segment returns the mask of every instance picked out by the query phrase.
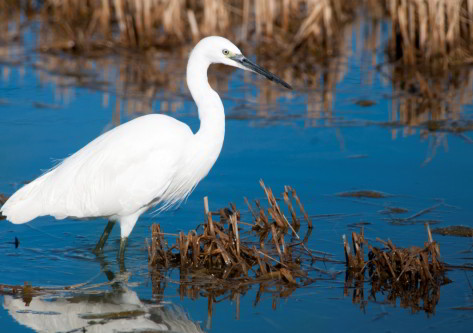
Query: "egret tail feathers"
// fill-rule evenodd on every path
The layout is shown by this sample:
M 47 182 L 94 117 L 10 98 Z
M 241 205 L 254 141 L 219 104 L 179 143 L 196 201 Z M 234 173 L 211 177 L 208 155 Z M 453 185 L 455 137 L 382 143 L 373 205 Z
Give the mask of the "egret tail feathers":
M 4 204 L 0 209 L 0 213 L 9 221 L 15 224 L 20 224 L 28 222 L 39 216 L 43 216 L 43 206 L 39 197 L 40 188 L 44 180 L 44 175 L 30 183 L 25 185 L 13 194 Z

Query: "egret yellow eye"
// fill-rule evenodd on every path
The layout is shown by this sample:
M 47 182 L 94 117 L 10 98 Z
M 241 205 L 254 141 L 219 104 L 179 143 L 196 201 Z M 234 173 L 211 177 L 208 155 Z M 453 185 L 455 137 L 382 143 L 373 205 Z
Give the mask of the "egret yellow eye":
M 227 56 L 231 53 L 226 49 L 223 49 L 222 52 L 225 56 Z

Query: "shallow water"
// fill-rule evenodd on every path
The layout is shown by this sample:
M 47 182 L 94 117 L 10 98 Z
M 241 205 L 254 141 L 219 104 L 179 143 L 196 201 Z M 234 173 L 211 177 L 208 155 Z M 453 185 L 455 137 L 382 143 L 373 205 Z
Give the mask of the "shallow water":
M 214 305 L 211 324 L 207 315 L 207 297 L 201 297 L 195 301 L 179 296 L 179 272 L 172 272 L 164 292 L 164 310 L 153 306 L 157 303 L 148 274 L 146 240 L 150 235 L 150 224 L 157 221 L 166 232 L 187 231 L 204 220 L 202 197 L 207 196 L 214 211 L 233 202 L 245 213 L 243 198 L 256 199 L 264 196 L 258 182 L 261 177 L 278 194 L 286 184 L 296 188 L 315 225 L 309 248 L 330 253 L 344 261 L 342 235 L 359 229 L 352 224 L 365 222 L 365 236 L 374 243 L 375 238 L 390 239 L 398 246 L 423 245 L 427 238 L 424 221 L 443 226 L 459 224 L 473 226 L 473 190 L 471 133 L 455 134 L 444 131 L 426 133 L 425 121 L 438 119 L 472 121 L 471 96 L 447 105 L 445 114 L 425 113 L 419 116 L 405 112 L 411 92 L 399 90 L 390 65 L 375 66 L 386 62 L 381 38 L 374 53 L 362 47 L 364 41 L 356 31 L 370 28 L 361 22 L 347 37 L 346 52 L 331 62 L 334 66 L 316 66 L 326 77 L 315 86 L 295 84 L 295 92 L 286 92 L 254 76 L 215 67 L 210 70 L 221 74 L 210 76 L 223 99 L 227 114 L 225 143 L 221 155 L 210 173 L 181 208 L 155 216 L 147 214 L 141 217 L 131 236 L 126 254 L 128 289 L 123 292 L 105 283 L 96 299 L 89 295 L 59 294 L 54 297 L 36 298 L 30 307 L 14 308 L 10 297 L 3 297 L 0 319 L 3 331 L 69 331 L 80 314 L 137 310 L 141 314 L 124 320 L 134 329 L 141 327 L 160 329 L 159 323 L 177 331 L 192 332 L 194 322 L 207 331 L 218 332 L 256 331 L 266 328 L 276 331 L 367 331 L 444 330 L 467 331 L 473 322 L 472 310 L 457 310 L 453 307 L 473 307 L 473 290 L 467 281 L 473 281 L 471 270 L 453 270 L 447 275 L 454 282 L 441 288 L 441 296 L 433 314 L 418 312 L 385 302 L 387 295 L 376 295 L 376 301 L 368 298 L 370 286 L 365 284 L 364 306 L 352 302 L 352 288 L 349 296 L 344 296 L 344 273 L 332 280 L 322 273 L 316 283 L 297 290 L 286 299 L 267 294 L 254 306 L 257 287 L 240 297 L 239 319 L 236 318 L 236 301 L 225 300 Z M 34 25 L 21 46 L 12 47 L 0 64 L 0 132 L 2 136 L 0 174 L 0 192 L 10 196 L 22 183 L 30 180 L 111 127 L 147 112 L 166 112 L 189 124 L 194 131 L 198 128 L 198 117 L 182 80 L 185 73 L 185 59 L 171 59 L 165 54 L 155 54 L 152 61 L 175 69 L 168 78 L 173 84 L 150 84 L 151 91 L 132 80 L 132 74 L 141 56 L 110 56 L 103 60 L 48 55 L 34 53 Z M 113 232 L 101 259 L 90 252 L 107 221 L 54 220 L 50 217 L 42 217 L 29 224 L 13 225 L 4 221 L 0 223 L 0 283 L 63 286 L 86 282 L 107 283 L 106 271 L 119 272 L 115 257 L 119 244 L 118 227 Z M 472 264 L 472 239 L 433 235 L 439 243 L 443 261 L 457 265 Z M 395 216 L 382 213 L 388 207 L 401 207 L 409 210 L 400 217 L 409 217 L 434 205 L 433 210 L 403 225 L 393 224 Z M 338 197 L 337 193 L 365 189 L 381 191 L 390 195 L 381 199 L 361 199 Z M 94 326 L 86 316 L 89 331 L 111 331 L 114 321 Z M 333 272 L 344 272 L 344 265 L 316 263 L 319 268 Z M 471 92 L 471 81 L 465 81 L 460 88 Z M 21 241 L 17 250 L 12 243 L 15 236 Z M 20 55 L 19 65 L 11 60 Z M 336 84 L 327 83 L 332 75 Z

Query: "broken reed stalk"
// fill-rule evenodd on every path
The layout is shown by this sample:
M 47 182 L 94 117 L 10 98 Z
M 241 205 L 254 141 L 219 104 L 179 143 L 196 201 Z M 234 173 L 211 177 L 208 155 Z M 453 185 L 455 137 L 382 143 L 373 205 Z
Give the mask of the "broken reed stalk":
M 304 208 L 295 190 L 288 186 L 287 189 L 290 190 L 292 195 L 299 207 L 301 212 L 303 215 L 308 224 L 309 229 L 312 229 L 312 222 Z
M 238 228 L 238 222 L 235 214 L 233 214 L 230 216 L 230 220 L 232 224 L 233 232 L 235 236 L 236 248 L 236 254 L 239 259 L 240 255 L 240 240 Z
M 284 189 L 283 198 L 286 205 L 291 215 L 293 227 L 296 229 L 300 227 L 300 222 L 293 208 L 292 203 L 289 199 L 288 193 L 291 192 L 292 194 L 292 188 L 288 186 L 285 186 Z
M 209 228 L 210 235 L 215 236 L 214 226 L 213 224 L 212 215 L 210 211 L 209 210 L 208 198 L 206 195 L 204 198 L 204 208 L 207 221 Z

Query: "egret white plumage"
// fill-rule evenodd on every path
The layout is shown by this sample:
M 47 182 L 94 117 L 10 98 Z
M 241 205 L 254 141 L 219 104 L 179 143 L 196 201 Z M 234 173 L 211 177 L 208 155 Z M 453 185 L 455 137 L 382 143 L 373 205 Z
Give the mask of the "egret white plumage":
M 102 249 L 114 224 L 119 221 L 121 232 L 119 257 L 123 259 L 126 241 L 141 214 L 152 207 L 159 205 L 159 209 L 164 210 L 182 202 L 208 173 L 218 158 L 223 145 L 225 129 L 225 117 L 223 104 L 217 93 L 210 87 L 207 77 L 208 66 L 216 62 L 255 72 L 290 89 L 289 85 L 280 78 L 245 58 L 237 46 L 225 38 L 214 36 L 202 39 L 191 52 L 187 67 L 187 84 L 198 110 L 200 129 L 194 134 L 186 124 L 166 115 L 156 114 L 142 116 L 121 125 L 101 135 L 52 169 L 15 192 L 0 209 L 1 213 L 11 222 L 17 224 L 26 223 L 40 216 L 50 215 L 58 219 L 69 217 L 80 219 L 106 217 L 109 221 L 95 250 Z

